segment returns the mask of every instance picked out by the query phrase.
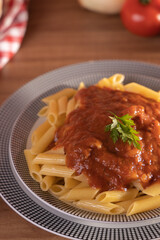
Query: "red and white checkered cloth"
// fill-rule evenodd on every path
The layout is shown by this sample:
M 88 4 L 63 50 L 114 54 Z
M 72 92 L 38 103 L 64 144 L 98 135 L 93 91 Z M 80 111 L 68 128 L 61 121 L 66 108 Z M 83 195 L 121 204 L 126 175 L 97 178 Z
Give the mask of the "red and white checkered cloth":
M 7 63 L 16 53 L 20 47 L 22 41 L 26 30 L 28 19 L 28 13 L 27 8 L 28 4 L 28 0 L 4 0 L 3 5 L 3 11 L 2 16 L 0 19 L 0 71 Z

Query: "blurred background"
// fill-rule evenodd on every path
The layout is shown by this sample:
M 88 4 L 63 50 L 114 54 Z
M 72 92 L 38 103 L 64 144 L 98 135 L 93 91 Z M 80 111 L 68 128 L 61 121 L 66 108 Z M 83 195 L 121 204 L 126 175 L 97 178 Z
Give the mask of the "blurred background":
M 136 35 L 128 31 L 123 24 L 120 17 L 120 14 L 102 14 L 90 11 L 80 6 L 77 0 L 33 0 L 27 3 L 28 7 L 28 24 L 24 38 L 16 55 L 0 70 L 0 102 L 4 101 L 8 95 L 12 93 L 24 84 L 39 75 L 51 70 L 67 65 L 86 61 L 104 59 L 123 59 L 143 61 L 160 64 L 160 34 L 153 37 L 144 37 Z
M 153 36 L 140 36 L 145 35 L 143 31 L 146 26 L 140 28 L 140 32 L 135 32 L 138 28 L 132 23 L 131 14 L 135 14 L 127 6 L 122 14 L 122 5 L 126 0 L 105 0 L 106 4 L 102 3 L 101 7 L 97 6 L 95 2 L 90 5 L 84 1 L 72 0 L 51 0 L 11 1 L 7 0 L 9 10 L 16 3 L 21 5 L 14 16 L 14 11 L 9 14 L 10 25 L 3 29 L 6 23 L 3 19 L 8 10 L 4 10 L 4 1 L 2 1 L 2 8 L 0 28 L 0 60 L 1 64 L 0 75 L 0 105 L 14 92 L 19 88 L 34 78 L 44 73 L 54 69 L 72 64 L 88 61 L 107 59 L 120 59 L 142 61 L 160 65 L 160 7 L 155 13 L 154 17 L 152 13 L 147 16 L 148 21 L 153 23 L 152 18 L 156 19 L 157 22 L 152 26 L 147 35 Z M 0 199 L 1 212 L 0 217 L 0 240 L 21 239 L 65 239 L 46 232 L 37 228 L 23 219 L 14 212 Z M 12 28 L 12 36 L 4 35 L 14 24 L 19 28 L 14 36 Z M 11 55 L 10 51 L 13 46 L 12 41 L 17 41 Z M 136 6 L 138 12 L 143 12 L 144 5 L 139 8 Z M 18 13 L 23 12 L 22 16 L 17 21 Z M 146 19 L 146 15 L 143 15 L 144 19 Z M 102 0 L 96 0 L 100 3 Z M 155 32 L 151 31 L 155 28 Z M 146 7 L 151 8 L 151 6 Z

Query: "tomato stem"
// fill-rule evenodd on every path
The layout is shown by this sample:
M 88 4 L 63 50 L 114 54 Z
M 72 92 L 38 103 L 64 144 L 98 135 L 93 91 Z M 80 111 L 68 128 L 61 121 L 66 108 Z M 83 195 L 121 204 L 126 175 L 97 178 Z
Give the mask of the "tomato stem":
M 152 0 L 139 0 L 141 4 L 146 5 L 152 2 L 150 1 Z

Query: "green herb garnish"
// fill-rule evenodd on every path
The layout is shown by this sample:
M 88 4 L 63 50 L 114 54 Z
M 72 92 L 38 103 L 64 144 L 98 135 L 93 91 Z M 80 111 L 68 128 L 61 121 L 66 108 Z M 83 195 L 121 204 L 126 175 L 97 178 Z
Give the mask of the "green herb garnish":
M 111 131 L 110 135 L 114 143 L 120 138 L 124 143 L 127 142 L 129 143 L 129 145 L 133 144 L 135 148 L 141 150 L 141 147 L 139 142 L 140 140 L 138 136 L 135 134 L 139 134 L 132 126 L 136 125 L 132 119 L 132 116 L 128 115 L 130 114 L 127 114 L 121 117 L 119 117 L 113 113 L 111 111 L 111 113 L 113 116 L 114 117 L 110 116 L 109 117 L 112 121 L 112 123 L 106 126 L 105 127 L 105 132 Z

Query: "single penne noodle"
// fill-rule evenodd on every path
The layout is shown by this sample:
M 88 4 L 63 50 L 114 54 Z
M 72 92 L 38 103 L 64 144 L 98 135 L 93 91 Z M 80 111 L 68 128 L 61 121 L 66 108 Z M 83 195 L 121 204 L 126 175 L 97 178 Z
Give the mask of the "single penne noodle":
M 73 170 L 65 166 L 56 165 L 48 164 L 44 164 L 41 168 L 41 169 L 40 173 L 43 175 L 53 176 L 60 177 L 71 177 L 74 172 Z
M 72 177 L 77 180 L 81 182 L 84 182 L 88 184 L 88 180 L 86 176 L 83 174 L 79 174 L 81 175 L 73 175 Z
M 126 77 L 122 74 L 117 74 L 119 73 L 115 74 L 109 78 L 108 77 L 108 81 L 111 83 L 112 87 L 113 85 L 122 84 L 125 78 Z
M 66 178 L 65 176 L 64 181 L 65 184 L 64 185 L 66 189 L 70 189 L 76 187 L 80 182 L 72 178 Z
M 53 153 L 58 154 L 63 154 L 64 155 L 65 154 L 64 149 L 64 147 L 56 147 L 58 146 L 54 147 L 51 149 L 45 152 L 46 153 L 55 154 Z
M 49 190 L 49 191 L 53 196 L 56 195 L 57 196 L 61 196 L 67 192 L 69 191 L 62 185 L 54 184 Z
M 80 105 L 81 104 L 79 100 L 77 100 L 75 104 L 75 108 L 73 109 L 77 109 Z
M 31 136 L 31 140 L 33 146 L 34 145 L 38 142 L 41 137 L 51 126 L 48 121 L 46 121 L 39 126 L 39 127 L 34 130 Z
M 105 87 L 112 88 L 112 89 L 124 91 L 124 85 L 122 83 L 124 80 L 124 75 L 120 74 L 114 74 L 116 75 L 112 75 L 114 76 L 109 78 L 104 78 L 97 83 L 97 86 L 101 87 Z
M 123 207 L 124 210 L 123 213 L 126 213 L 128 209 L 131 204 L 132 202 L 133 204 L 134 199 L 130 200 L 129 200 L 116 203 L 117 205 Z
M 41 108 L 37 115 L 40 117 L 47 116 L 48 110 L 48 106 L 43 106 L 45 107 Z
M 45 153 L 41 153 L 37 155 L 33 161 L 33 163 L 38 164 L 50 164 L 61 165 L 65 165 L 66 163 L 66 156 L 62 154 L 53 153 L 49 153 L 43 152 Z
M 71 98 L 68 102 L 67 106 L 66 115 L 67 115 L 75 109 L 76 103 L 74 96 L 73 98 Z
M 60 115 L 59 114 L 56 122 L 56 126 L 58 127 L 62 126 L 66 118 L 66 113 L 64 113 Z
M 84 82 L 80 82 L 78 89 L 79 90 L 85 88 L 85 86 Z
M 66 114 L 67 106 L 68 99 L 67 96 L 62 96 L 62 97 L 58 99 L 58 114 L 56 124 L 57 126 L 61 126 L 64 122 L 66 118 Z
M 71 201 L 70 200 L 74 201 L 81 200 L 93 199 L 96 195 L 98 193 L 99 189 L 89 188 L 91 187 L 88 187 L 84 188 L 74 188 L 69 191 L 66 196 L 66 200 L 67 200 Z
M 45 176 L 40 183 L 40 188 L 41 186 L 42 191 L 48 191 L 48 190 L 52 185 L 56 183 L 56 177 L 50 176 Z
M 96 85 L 100 87 L 111 87 L 111 84 L 109 80 L 107 79 L 109 78 L 104 78 L 100 80 Z
M 148 187 L 144 189 L 143 190 L 142 192 L 148 195 L 153 196 L 160 195 L 160 183 L 155 183 L 153 184 Z
M 54 100 L 52 100 L 49 102 L 48 113 L 47 117 L 48 121 L 51 125 L 53 125 L 57 122 L 58 114 L 58 105 L 57 101 L 53 99 Z
M 120 83 L 116 83 L 113 87 L 113 89 L 118 90 L 124 91 L 124 85 L 123 85 Z
M 134 181 L 132 182 L 133 186 L 137 188 L 138 190 L 143 191 L 143 188 L 140 182 L 136 180 L 137 181 Z
M 133 202 L 129 207 L 126 215 L 128 216 L 138 213 L 151 210 L 155 209 L 160 207 L 160 195 L 157 196 L 151 197 L 150 197 L 146 199 L 138 200 Z
M 58 198 L 61 200 L 66 202 L 67 203 L 69 202 L 73 204 L 76 203 L 71 200 L 66 199 L 67 197 L 67 196 L 69 189 L 64 188 L 68 191 L 63 193 L 65 194 L 63 194 Z
M 143 86 L 134 82 L 132 83 L 131 83 L 124 85 L 124 89 L 129 92 L 132 92 L 140 94 L 145 97 L 148 98 L 154 99 L 155 100 L 159 102 L 160 100 L 160 96 L 158 92 L 154 91 L 153 90 Z
M 52 100 L 55 99 L 53 100 L 58 100 L 59 98 L 63 96 L 67 96 L 67 98 L 70 98 L 75 95 L 77 91 L 75 89 L 71 88 L 67 88 L 65 89 L 64 89 L 60 91 L 59 92 L 54 94 L 42 99 L 43 102 L 48 103 Z
M 32 146 L 31 151 L 32 154 L 38 154 L 42 152 L 44 152 L 44 151 L 47 147 L 54 139 L 55 131 L 56 131 L 56 127 L 54 126 L 53 126 L 49 128 L 39 140 L 36 144 Z
M 76 186 L 74 187 L 78 189 L 79 188 L 85 188 L 89 187 L 88 183 L 86 182 L 81 182 Z
M 124 212 L 124 211 L 123 207 L 117 205 L 112 203 L 101 203 L 95 200 L 81 200 L 77 202 L 76 201 L 75 205 L 80 208 L 83 209 L 99 213 L 108 214 L 119 214 L 123 212 Z
M 136 197 L 138 193 L 138 190 L 136 189 L 130 189 L 126 191 L 120 191 L 116 190 L 110 191 L 106 191 L 99 194 L 96 198 L 97 201 L 104 202 L 115 202 L 127 200 L 132 199 Z
M 124 208 L 124 212 L 126 213 L 130 205 L 135 201 L 136 201 L 149 198 L 151 196 L 145 196 L 147 195 L 143 196 L 133 199 L 120 202 L 116 203 L 118 205 L 123 207 Z
M 68 99 L 67 96 L 62 96 L 62 97 L 58 99 L 58 115 L 65 114 L 66 114 L 67 104 Z
M 35 181 L 40 182 L 42 181 L 42 175 L 40 173 L 40 166 L 36 164 L 33 164 L 33 159 L 35 158 L 35 154 L 34 156 L 29 149 L 25 149 L 24 152 L 24 153 L 27 163 L 29 170 L 29 172 L 31 176 Z

